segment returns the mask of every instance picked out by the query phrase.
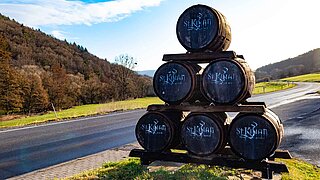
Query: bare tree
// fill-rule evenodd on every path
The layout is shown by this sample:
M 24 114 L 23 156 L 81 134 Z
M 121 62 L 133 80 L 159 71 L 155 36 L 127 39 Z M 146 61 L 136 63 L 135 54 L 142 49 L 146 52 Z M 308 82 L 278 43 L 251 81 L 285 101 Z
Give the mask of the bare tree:
M 113 67 L 113 78 L 115 81 L 118 93 L 118 98 L 122 100 L 126 99 L 131 96 L 132 96 L 133 93 L 129 86 L 130 78 L 133 76 L 134 72 L 133 70 L 137 63 L 136 59 L 134 57 L 130 56 L 127 54 L 121 54 L 115 58 L 115 63 L 116 63 Z
M 116 57 L 115 58 L 115 63 L 119 65 L 121 65 L 125 67 L 130 70 L 133 70 L 137 64 L 137 60 L 133 57 L 128 55 L 129 54 L 122 54 Z

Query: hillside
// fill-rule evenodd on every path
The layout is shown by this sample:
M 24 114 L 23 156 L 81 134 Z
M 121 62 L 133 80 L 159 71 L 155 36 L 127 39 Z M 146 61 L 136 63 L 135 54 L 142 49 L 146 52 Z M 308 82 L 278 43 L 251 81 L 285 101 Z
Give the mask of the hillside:
M 0 113 L 19 112 L 29 113 L 32 112 L 39 112 L 51 109 L 53 104 L 58 109 L 68 108 L 75 105 L 98 103 L 102 103 L 114 100 L 120 100 L 146 96 L 150 89 L 151 83 L 151 79 L 145 76 L 141 76 L 126 67 L 131 67 L 126 64 L 134 58 L 124 54 L 118 56 L 118 64 L 109 63 L 106 59 L 101 59 L 92 54 L 83 46 L 59 40 L 38 30 L 27 27 L 11 19 L 0 14 L 0 61 L 1 65 L 0 74 Z
M 61 64 L 66 69 L 67 73 L 73 73 L 71 74 L 82 73 L 87 79 L 92 72 L 99 75 L 102 80 L 106 80 L 110 73 L 111 65 L 107 60 L 103 60 L 89 53 L 86 48 L 83 47 L 74 43 L 69 43 L 65 41 L 61 41 L 49 35 L 47 35 L 39 30 L 34 30 L 30 28 L 11 20 L 4 16 L 0 15 L 0 35 L 6 39 L 10 47 L 9 51 L 10 51 L 12 58 L 11 63 L 15 66 L 21 67 L 25 65 L 36 65 L 43 68 L 51 67 L 53 65 L 57 63 Z
M 295 76 L 305 74 L 317 72 L 320 72 L 320 48 L 318 48 L 293 58 L 291 58 L 275 63 L 264 66 L 261 67 L 256 70 L 255 74 L 258 81 L 269 79 L 278 79 Z

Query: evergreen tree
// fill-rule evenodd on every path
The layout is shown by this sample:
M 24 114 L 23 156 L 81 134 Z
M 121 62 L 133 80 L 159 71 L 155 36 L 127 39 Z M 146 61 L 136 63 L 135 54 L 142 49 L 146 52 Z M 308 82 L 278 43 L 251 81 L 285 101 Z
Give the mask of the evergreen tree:
M 48 73 L 44 78 L 43 82 L 45 86 L 49 96 L 49 100 L 51 104 L 52 102 L 56 108 L 57 109 L 62 109 L 72 107 L 72 103 L 68 104 L 69 99 L 66 92 L 68 84 L 66 83 L 67 81 L 67 76 L 66 72 L 64 68 L 62 68 L 60 64 L 54 64 L 51 68 L 51 73 Z
M 19 73 L 11 67 L 9 63 L 10 59 L 10 54 L 4 50 L 0 48 L 0 109 L 4 110 L 7 114 L 11 112 L 21 111 L 20 110 L 21 107 L 22 109 L 21 87 L 19 85 Z
M 41 78 L 38 75 L 34 74 L 26 74 L 23 78 L 22 88 L 23 92 L 23 109 L 24 113 L 40 112 L 45 110 L 47 108 L 49 99 L 48 100 L 48 95 L 43 86 Z

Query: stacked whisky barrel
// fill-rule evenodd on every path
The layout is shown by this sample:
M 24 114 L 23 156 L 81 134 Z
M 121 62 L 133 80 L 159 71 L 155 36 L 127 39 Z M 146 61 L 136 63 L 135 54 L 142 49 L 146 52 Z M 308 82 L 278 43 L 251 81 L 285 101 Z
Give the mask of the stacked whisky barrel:
M 191 58 L 195 54 L 199 56 L 221 54 L 227 50 L 231 42 L 231 30 L 226 18 L 218 11 L 205 5 L 195 5 L 185 10 L 178 19 L 176 31 L 179 42 L 187 51 L 186 56 L 191 56 L 185 60 L 173 59 L 159 67 L 154 76 L 153 82 L 155 94 L 169 106 L 188 106 L 192 105 L 204 107 L 211 106 L 235 106 L 245 102 L 247 98 L 251 97 L 255 82 L 254 74 L 242 56 L 228 57 L 217 56 L 211 59 L 198 61 Z M 173 108 L 172 110 L 160 111 L 150 111 L 141 117 L 136 126 L 136 136 L 139 143 L 146 151 L 155 152 L 163 152 L 172 149 L 185 149 L 191 154 L 197 156 L 207 156 L 220 153 L 229 145 L 236 155 L 247 160 L 260 160 L 269 157 L 278 147 L 283 136 L 283 126 L 278 117 L 268 109 L 263 113 L 245 113 L 241 112 L 231 121 L 226 112 L 185 112 Z M 185 118 L 184 114 L 188 114 Z

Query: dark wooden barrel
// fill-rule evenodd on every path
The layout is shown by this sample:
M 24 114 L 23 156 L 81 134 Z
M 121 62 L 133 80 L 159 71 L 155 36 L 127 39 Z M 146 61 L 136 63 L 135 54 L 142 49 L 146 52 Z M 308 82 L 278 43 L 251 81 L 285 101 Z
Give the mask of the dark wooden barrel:
M 241 113 L 235 117 L 231 123 L 229 129 L 229 143 L 234 153 L 239 156 L 247 160 L 261 160 L 270 157 L 275 151 L 279 146 L 282 138 L 284 134 L 283 126 L 279 118 L 273 113 L 269 109 L 263 114 Z
M 182 126 L 181 132 L 181 136 L 183 144 L 188 152 L 195 155 L 200 156 L 206 156 L 214 153 L 222 149 L 225 145 L 227 141 L 227 133 L 226 124 L 228 117 L 226 113 L 190 113 L 186 118 Z
M 139 120 L 136 126 L 135 131 L 136 137 L 139 144 L 146 150 L 152 152 L 158 152 L 165 151 L 169 149 L 177 146 L 181 144 L 180 138 L 181 120 L 183 115 L 181 111 L 167 111 L 165 112 L 149 112 L 142 116 Z
M 212 62 L 206 67 L 202 74 L 202 88 L 201 90 L 204 96 L 209 100 L 215 104 L 234 104 L 245 101 L 247 98 L 251 97 L 254 88 L 255 82 L 255 78 L 254 74 L 247 63 L 242 59 L 239 58 L 231 59 L 222 58 Z
M 153 80 L 153 84 L 154 90 L 156 94 L 160 99 L 169 104 L 179 104 L 182 102 L 187 101 L 191 99 L 197 86 L 196 73 L 202 68 L 197 65 L 189 63 L 173 62 L 169 62 L 160 66 L 155 73 Z
M 231 30 L 229 25 L 224 15 L 223 15 L 218 11 L 208 6 L 204 5 L 194 5 L 184 11 L 179 18 L 177 23 L 176 30 L 177 35 L 178 39 L 182 46 L 190 52 L 196 52 L 208 50 L 213 51 L 220 51 L 227 50 L 231 42 Z

